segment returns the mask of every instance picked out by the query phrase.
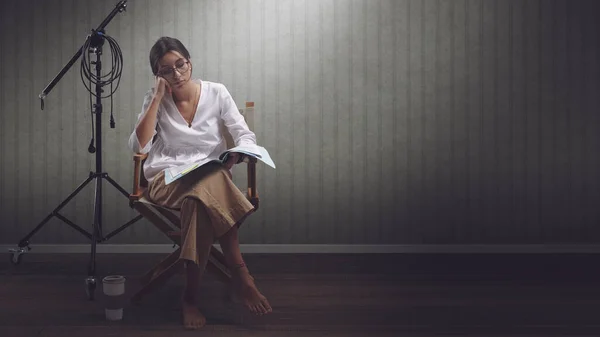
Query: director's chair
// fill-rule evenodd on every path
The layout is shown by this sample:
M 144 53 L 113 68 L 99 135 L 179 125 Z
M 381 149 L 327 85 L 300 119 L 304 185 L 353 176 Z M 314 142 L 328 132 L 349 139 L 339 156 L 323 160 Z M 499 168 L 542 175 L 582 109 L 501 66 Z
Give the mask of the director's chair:
M 171 240 L 178 248 L 142 276 L 140 280 L 141 285 L 131 298 L 132 302 L 139 303 L 143 296 L 163 285 L 169 278 L 183 270 L 183 264 L 179 257 L 181 249 L 180 245 L 181 235 L 180 211 L 163 207 L 153 203 L 148 199 L 146 194 L 148 183 L 143 174 L 143 164 L 148 155 L 144 154 L 135 154 L 133 158 L 134 162 L 134 168 L 133 191 L 130 196 L 130 205 Z M 223 254 L 213 246 L 211 250 L 206 268 L 206 272 L 212 272 L 223 282 L 228 283 L 231 279 L 231 274 L 228 268 Z M 256 158 L 245 156 L 244 161 L 247 165 L 247 197 L 257 211 L 259 204 L 256 182 Z M 250 129 L 253 130 L 254 114 L 254 102 L 246 102 L 245 109 L 241 111 Z M 232 148 L 234 145 L 232 137 L 223 125 L 220 126 L 221 133 L 226 140 L 228 148 Z

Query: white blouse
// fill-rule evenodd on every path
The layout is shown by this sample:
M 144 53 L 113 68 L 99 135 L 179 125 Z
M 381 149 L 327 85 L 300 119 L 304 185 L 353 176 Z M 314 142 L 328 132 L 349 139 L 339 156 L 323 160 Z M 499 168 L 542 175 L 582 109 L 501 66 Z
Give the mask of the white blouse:
M 223 84 L 197 79 L 193 82 L 201 84 L 201 93 L 195 114 L 190 127 L 179 111 L 171 95 L 165 94 L 159 105 L 154 135 L 158 135 L 155 140 L 150 140 L 142 149 L 135 130 L 152 100 L 154 88 L 150 89 L 145 95 L 142 108 L 133 131 L 129 139 L 129 147 L 135 153 L 149 153 L 143 168 L 146 179 L 151 182 L 158 173 L 165 169 L 186 164 L 205 159 L 218 159 L 219 155 L 228 148 L 220 129 L 221 122 L 227 128 L 237 146 L 245 144 L 256 145 L 256 136 L 249 128 L 228 90 Z

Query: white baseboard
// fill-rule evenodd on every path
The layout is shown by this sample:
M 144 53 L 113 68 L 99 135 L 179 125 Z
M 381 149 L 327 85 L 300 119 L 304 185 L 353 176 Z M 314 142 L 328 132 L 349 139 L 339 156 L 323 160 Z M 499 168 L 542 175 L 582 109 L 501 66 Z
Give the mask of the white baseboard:
M 348 253 L 441 253 L 477 253 L 523 253 L 527 254 L 548 253 L 600 253 L 600 245 L 538 245 L 534 244 L 528 245 L 404 245 L 400 244 L 396 245 L 332 244 L 240 244 L 241 253 L 274 253 L 278 254 L 295 253 L 339 253 L 343 254 Z M 168 244 L 97 244 L 97 253 L 169 253 L 174 250 L 173 246 Z M 90 244 L 32 244 L 29 253 L 90 253 L 91 248 Z M 0 244 L 0 253 L 5 252 L 12 248 L 17 248 L 17 245 Z M 220 250 L 219 245 L 215 247 Z

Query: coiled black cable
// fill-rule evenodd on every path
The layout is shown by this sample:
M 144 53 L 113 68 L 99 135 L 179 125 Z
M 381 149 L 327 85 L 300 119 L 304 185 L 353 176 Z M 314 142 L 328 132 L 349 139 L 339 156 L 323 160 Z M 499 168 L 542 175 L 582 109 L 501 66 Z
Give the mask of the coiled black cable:
M 88 91 L 96 98 L 95 90 L 92 90 L 91 85 L 97 85 L 103 87 L 109 84 L 111 85 L 111 90 L 109 94 L 105 96 L 101 96 L 101 98 L 106 98 L 111 97 L 115 93 L 119 86 L 122 73 L 123 57 L 121 50 L 117 42 L 113 38 L 99 31 L 98 33 L 108 44 L 110 48 L 111 60 L 111 66 L 110 71 L 98 77 L 92 69 L 91 64 L 94 64 L 88 60 L 92 41 L 95 37 L 88 38 L 85 43 L 83 49 L 81 65 L 81 78 Z M 84 78 L 89 80 L 90 85 L 89 88 Z M 112 86 L 116 80 L 116 86 Z
M 89 149 L 89 153 L 94 153 L 95 149 L 93 145 L 94 139 L 94 125 L 92 97 L 98 97 L 95 88 L 97 85 L 101 88 L 110 84 L 110 92 L 104 96 L 100 95 L 100 98 L 111 98 L 110 124 L 111 128 L 115 127 L 113 112 L 113 95 L 119 87 L 123 66 L 123 55 L 120 47 L 116 41 L 110 36 L 101 31 L 94 31 L 86 40 L 82 48 L 82 57 L 80 71 L 80 75 L 85 87 L 90 94 L 90 107 L 92 111 L 92 139 Z M 94 54 L 98 51 L 94 49 L 99 45 L 100 49 L 104 45 L 104 41 L 108 44 L 111 57 L 111 65 L 108 72 L 102 71 L 104 67 L 101 68 L 100 76 L 97 75 L 95 69 L 91 66 L 96 64 L 96 60 L 92 61 L 89 57 L 89 54 Z

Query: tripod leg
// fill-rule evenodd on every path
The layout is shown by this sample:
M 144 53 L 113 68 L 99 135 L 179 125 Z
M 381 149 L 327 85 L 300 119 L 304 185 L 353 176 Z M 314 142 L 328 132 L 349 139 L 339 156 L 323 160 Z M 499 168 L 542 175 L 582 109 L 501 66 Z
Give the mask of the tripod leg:
M 92 172 L 89 177 L 74 190 L 65 200 L 61 203 L 39 224 L 28 234 L 19 242 L 19 247 L 21 248 L 29 245 L 29 240 L 36 232 L 40 230 L 42 226 L 46 223 L 54 216 L 56 216 L 59 211 L 94 178 L 95 176 Z
M 109 233 L 102 239 L 107 240 L 122 231 L 127 228 L 134 223 L 143 218 L 140 214 L 138 216 L 128 222 L 120 227 Z M 123 188 L 106 173 L 103 173 L 102 177 L 106 179 L 113 186 L 118 190 L 126 197 L 129 199 L 129 193 Z
M 107 173 L 103 175 L 103 178 L 107 179 L 107 181 L 123 194 L 125 197 L 129 198 L 129 196 L 130 194 L 115 181 L 114 181 Z

